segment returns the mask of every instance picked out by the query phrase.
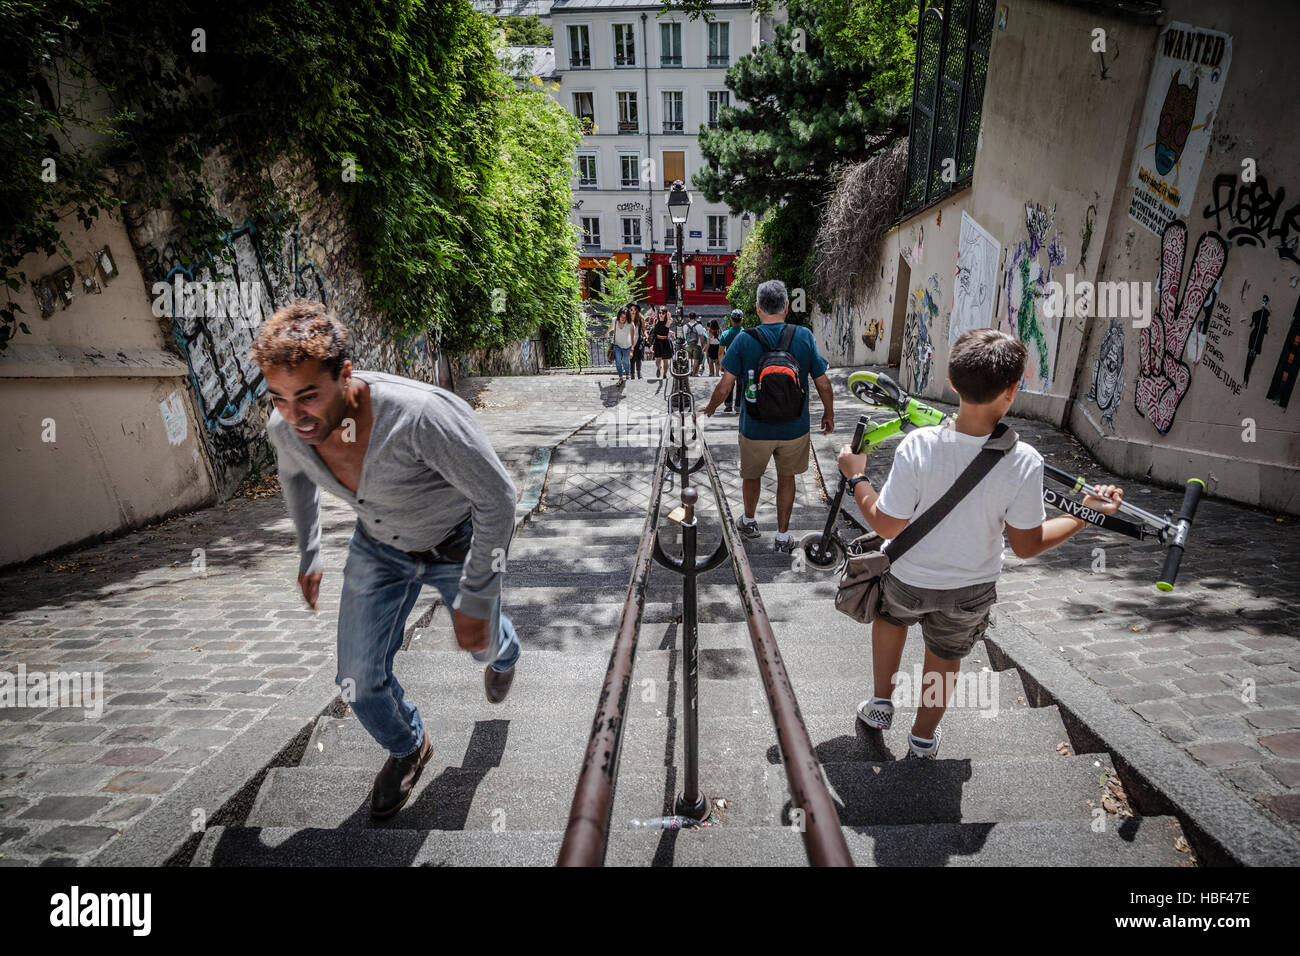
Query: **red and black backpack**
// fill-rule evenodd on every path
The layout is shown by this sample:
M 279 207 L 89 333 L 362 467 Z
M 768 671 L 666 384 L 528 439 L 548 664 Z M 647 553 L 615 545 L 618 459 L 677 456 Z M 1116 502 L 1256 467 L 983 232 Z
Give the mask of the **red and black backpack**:
M 801 383 L 801 368 L 790 350 L 798 327 L 787 323 L 775 348 L 771 347 L 755 327 L 746 330 L 764 349 L 756 370 L 757 400 L 749 404 L 748 412 L 755 420 L 771 424 L 782 424 L 798 420 L 803 412 L 805 393 Z

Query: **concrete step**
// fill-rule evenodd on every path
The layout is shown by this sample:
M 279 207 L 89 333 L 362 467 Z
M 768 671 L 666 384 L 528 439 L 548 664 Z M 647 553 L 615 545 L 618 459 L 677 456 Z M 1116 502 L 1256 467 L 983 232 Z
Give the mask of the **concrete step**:
M 421 711 L 438 761 L 463 767 L 563 768 L 582 764 L 591 727 L 591 716 L 542 721 L 465 716 L 451 717 Z M 1006 710 L 987 720 L 970 711 L 954 711 L 945 724 L 944 757 L 982 759 L 996 757 L 1052 757 L 1059 742 L 1068 739 L 1055 708 Z M 711 717 L 701 723 L 700 766 L 706 780 L 717 768 L 778 763 L 780 759 L 771 717 L 764 714 L 739 717 Z M 868 730 L 849 713 L 804 718 L 818 758 L 830 762 L 902 759 L 906 754 L 906 720 L 901 717 L 897 728 L 887 734 Z M 318 719 L 300 765 L 306 767 L 358 767 L 377 772 L 387 756 L 354 717 Z M 654 718 L 639 714 L 627 721 L 619 767 L 631 770 L 684 764 L 680 699 L 673 700 L 671 712 Z M 597 703 L 593 696 L 588 705 L 593 714 Z
M 1173 844 L 1183 834 L 1175 817 L 1131 818 L 1121 823 L 1110 817 L 1105 830 L 1098 834 L 1074 821 L 1045 821 L 857 827 L 841 828 L 856 866 L 1138 866 L 1189 867 L 1189 854 L 1178 852 Z M 605 866 L 807 866 L 807 856 L 802 835 L 791 829 L 714 826 L 698 830 L 660 831 L 625 828 L 612 831 Z
M 363 830 L 324 828 L 229 828 L 217 826 L 206 830 L 190 866 L 198 867 L 349 866 L 380 867 L 409 866 L 554 866 L 563 837 L 563 831 L 421 830 L 392 828 Z
M 410 655 L 395 665 L 395 673 L 413 700 L 424 710 L 441 715 L 486 716 L 514 719 L 535 719 L 544 714 L 551 719 L 563 713 L 591 717 L 603 675 L 570 679 L 529 678 L 522 667 L 506 701 L 490 706 L 483 697 L 481 672 L 448 667 L 443 661 Z M 860 701 L 870 694 L 869 671 L 804 678 L 799 671 L 788 668 L 803 716 L 821 714 L 853 716 Z M 976 675 L 958 684 L 951 709 L 990 712 L 1026 708 L 1024 689 L 1015 671 Z M 740 716 L 769 713 L 765 692 L 757 680 L 701 679 L 698 688 L 701 717 Z M 639 674 L 635 675 L 636 688 L 629 707 L 629 718 L 665 715 L 670 692 L 677 686 L 667 680 L 651 685 Z M 913 711 L 914 707 L 900 705 L 899 710 Z
M 1109 824 L 1101 834 L 1070 821 L 946 824 L 923 826 L 842 827 L 856 866 L 1189 866 L 1188 855 L 1173 848 L 1182 831 L 1173 817 L 1150 817 Z M 498 832 L 396 829 L 341 830 L 317 828 L 228 828 L 217 826 L 206 830 L 191 866 L 555 866 L 564 833 L 560 830 Z M 662 831 L 619 828 L 611 833 L 605 866 L 807 866 L 807 856 L 801 836 L 789 828 L 716 826 L 692 831 Z
M 566 822 L 580 766 L 565 769 L 441 767 L 429 764 L 403 810 L 389 821 L 372 821 L 367 807 L 375 770 L 369 768 L 311 767 L 274 768 L 268 772 L 246 822 L 250 826 L 365 828 L 393 826 L 416 829 L 489 829 L 528 830 L 556 828 Z M 1102 793 L 1092 757 L 972 759 L 947 757 L 933 761 L 903 760 L 823 764 L 842 824 L 851 826 L 1046 820 L 1069 820 L 1086 831 L 1093 818 L 1087 800 L 1099 803 Z M 712 768 L 701 789 L 711 798 L 726 798 L 726 826 L 772 826 L 789 824 L 789 797 L 782 767 L 770 765 Z M 621 769 L 612 813 L 615 826 L 669 812 L 682 781 L 678 769 Z

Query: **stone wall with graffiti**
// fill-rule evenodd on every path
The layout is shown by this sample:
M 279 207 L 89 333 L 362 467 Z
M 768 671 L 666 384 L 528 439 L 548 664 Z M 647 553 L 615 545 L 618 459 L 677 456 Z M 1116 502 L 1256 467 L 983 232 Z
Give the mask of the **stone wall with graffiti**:
M 1271 80 L 1290 60 L 1283 38 L 1300 29 L 1300 9 L 1274 10 L 1266 18 L 1204 0 L 1172 0 L 1161 25 L 1145 25 L 1036 0 L 1015 0 L 994 30 L 973 184 L 944 201 L 907 217 L 887 235 L 881 281 L 872 296 L 812 316 L 819 344 L 836 365 L 890 365 L 902 385 L 927 397 L 955 399 L 945 380 L 951 345 L 966 328 L 998 327 L 1024 341 L 1030 355 L 1013 412 L 1070 428 L 1109 468 L 1137 479 L 1178 485 L 1202 476 L 1213 494 L 1300 514 L 1300 427 L 1294 381 L 1300 372 L 1300 165 L 1288 132 L 1300 127 L 1295 90 Z M 1105 54 L 1086 45 L 1097 27 L 1106 35 Z
M 198 402 L 203 429 L 223 497 L 232 491 L 252 463 L 266 458 L 265 423 L 270 403 L 259 400 L 267 386 L 248 352 L 257 329 L 276 308 L 298 296 L 324 301 L 347 326 L 352 337 L 355 365 L 446 385 L 451 381 L 449 361 L 439 359 L 436 339 L 429 334 L 396 335 L 373 309 L 364 288 L 356 244 L 336 198 L 321 193 L 312 178 L 296 174 L 302 164 L 286 157 L 271 171 L 283 212 L 252 220 L 224 159 L 218 154 L 205 163 L 204 177 L 223 200 L 220 211 L 239 226 L 224 237 L 224 256 L 196 257 L 170 210 L 128 201 L 124 215 L 154 311 L 188 364 L 190 384 Z M 506 361 L 503 366 L 512 369 L 527 363 Z
M 1289 51 L 1278 39 L 1300 29 L 1300 11 L 1274 9 L 1264 18 L 1195 1 L 1172 5 L 1169 22 L 1153 37 L 1153 76 L 1134 109 L 1156 134 L 1136 137 L 1133 167 L 1148 163 L 1177 187 L 1177 194 L 1154 189 L 1151 177 L 1124 183 L 1117 200 L 1133 213 L 1113 221 L 1107 236 L 1103 276 L 1149 282 L 1155 296 L 1150 317 L 1092 330 L 1082 364 L 1095 385 L 1079 397 L 1069 419 L 1073 430 L 1104 460 L 1173 484 L 1197 476 L 1207 481 L 1209 492 L 1274 509 L 1300 514 L 1300 421 L 1294 387 L 1300 361 L 1300 167 L 1289 131 L 1300 125 L 1300 109 L 1293 89 L 1279 90 L 1268 76 L 1288 61 Z M 1167 197 L 1164 217 L 1149 215 L 1146 193 Z

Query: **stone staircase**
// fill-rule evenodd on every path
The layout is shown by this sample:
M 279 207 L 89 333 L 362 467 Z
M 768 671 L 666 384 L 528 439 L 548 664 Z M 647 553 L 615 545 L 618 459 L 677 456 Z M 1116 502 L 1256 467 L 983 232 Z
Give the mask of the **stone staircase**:
M 424 716 L 435 752 L 407 806 L 390 821 L 372 821 L 367 813 L 370 785 L 385 756 L 351 716 L 319 718 L 298 765 L 269 770 L 242 827 L 210 827 L 195 854 L 193 865 L 554 865 L 621 611 L 648 500 L 657 436 L 626 429 L 640 445 L 621 443 L 613 412 L 586 426 L 554 452 L 543 509 L 517 535 L 510 554 L 506 606 L 525 643 L 518 676 L 506 703 L 493 707 L 482 696 L 481 669 L 455 645 L 445 609 L 425 628 L 412 627 L 395 669 Z M 855 721 L 855 705 L 871 690 L 869 631 L 833 610 L 835 577 L 793 568 L 790 556 L 773 552 L 775 480 L 768 476 L 757 516 L 765 536 L 745 544 L 794 689 L 837 805 L 846 840 L 858 865 L 1186 865 L 1189 856 L 1174 849 L 1181 832 L 1174 817 L 1104 818 L 1096 831 L 1108 754 L 1076 754 L 1055 707 L 1030 708 L 1016 671 L 992 672 L 982 642 L 963 668 L 979 676 L 985 706 L 952 707 L 944 718 L 944 747 L 937 761 L 903 761 L 912 708 L 900 706 L 894 730 L 869 732 Z M 700 578 L 700 776 L 718 824 L 690 832 L 634 829 L 629 820 L 669 814 L 682 785 L 679 690 L 681 579 L 657 565 L 651 570 L 614 806 L 606 865 L 807 865 L 802 837 L 790 820 L 789 797 L 771 720 L 729 563 Z M 741 507 L 734 415 L 709 421 L 706 433 L 734 511 Z M 791 532 L 819 531 L 827 509 L 814 468 L 800 478 Z M 710 553 L 719 540 L 718 515 L 703 470 L 692 477 L 699 489 L 700 551 Z M 620 404 L 637 415 L 656 416 L 664 406 L 661 382 L 629 382 Z M 903 656 L 903 671 L 919 666 L 923 647 L 915 632 Z M 680 554 L 675 524 L 660 517 L 666 551 Z M 672 478 L 665 486 L 661 515 L 678 505 L 680 490 Z

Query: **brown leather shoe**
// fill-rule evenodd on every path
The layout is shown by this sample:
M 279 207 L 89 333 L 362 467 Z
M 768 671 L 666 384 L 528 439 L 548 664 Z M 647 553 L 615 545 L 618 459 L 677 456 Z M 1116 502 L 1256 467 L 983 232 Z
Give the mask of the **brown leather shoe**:
M 497 672 L 490 665 L 485 668 L 484 675 L 485 692 L 488 702 L 495 704 L 500 703 L 505 700 L 513 681 L 517 664 L 504 672 Z
M 371 816 L 377 818 L 386 818 L 398 812 L 407 801 L 424 767 L 432 757 L 434 751 L 426 730 L 421 746 L 413 754 L 399 758 L 390 755 L 376 777 L 371 795 Z

